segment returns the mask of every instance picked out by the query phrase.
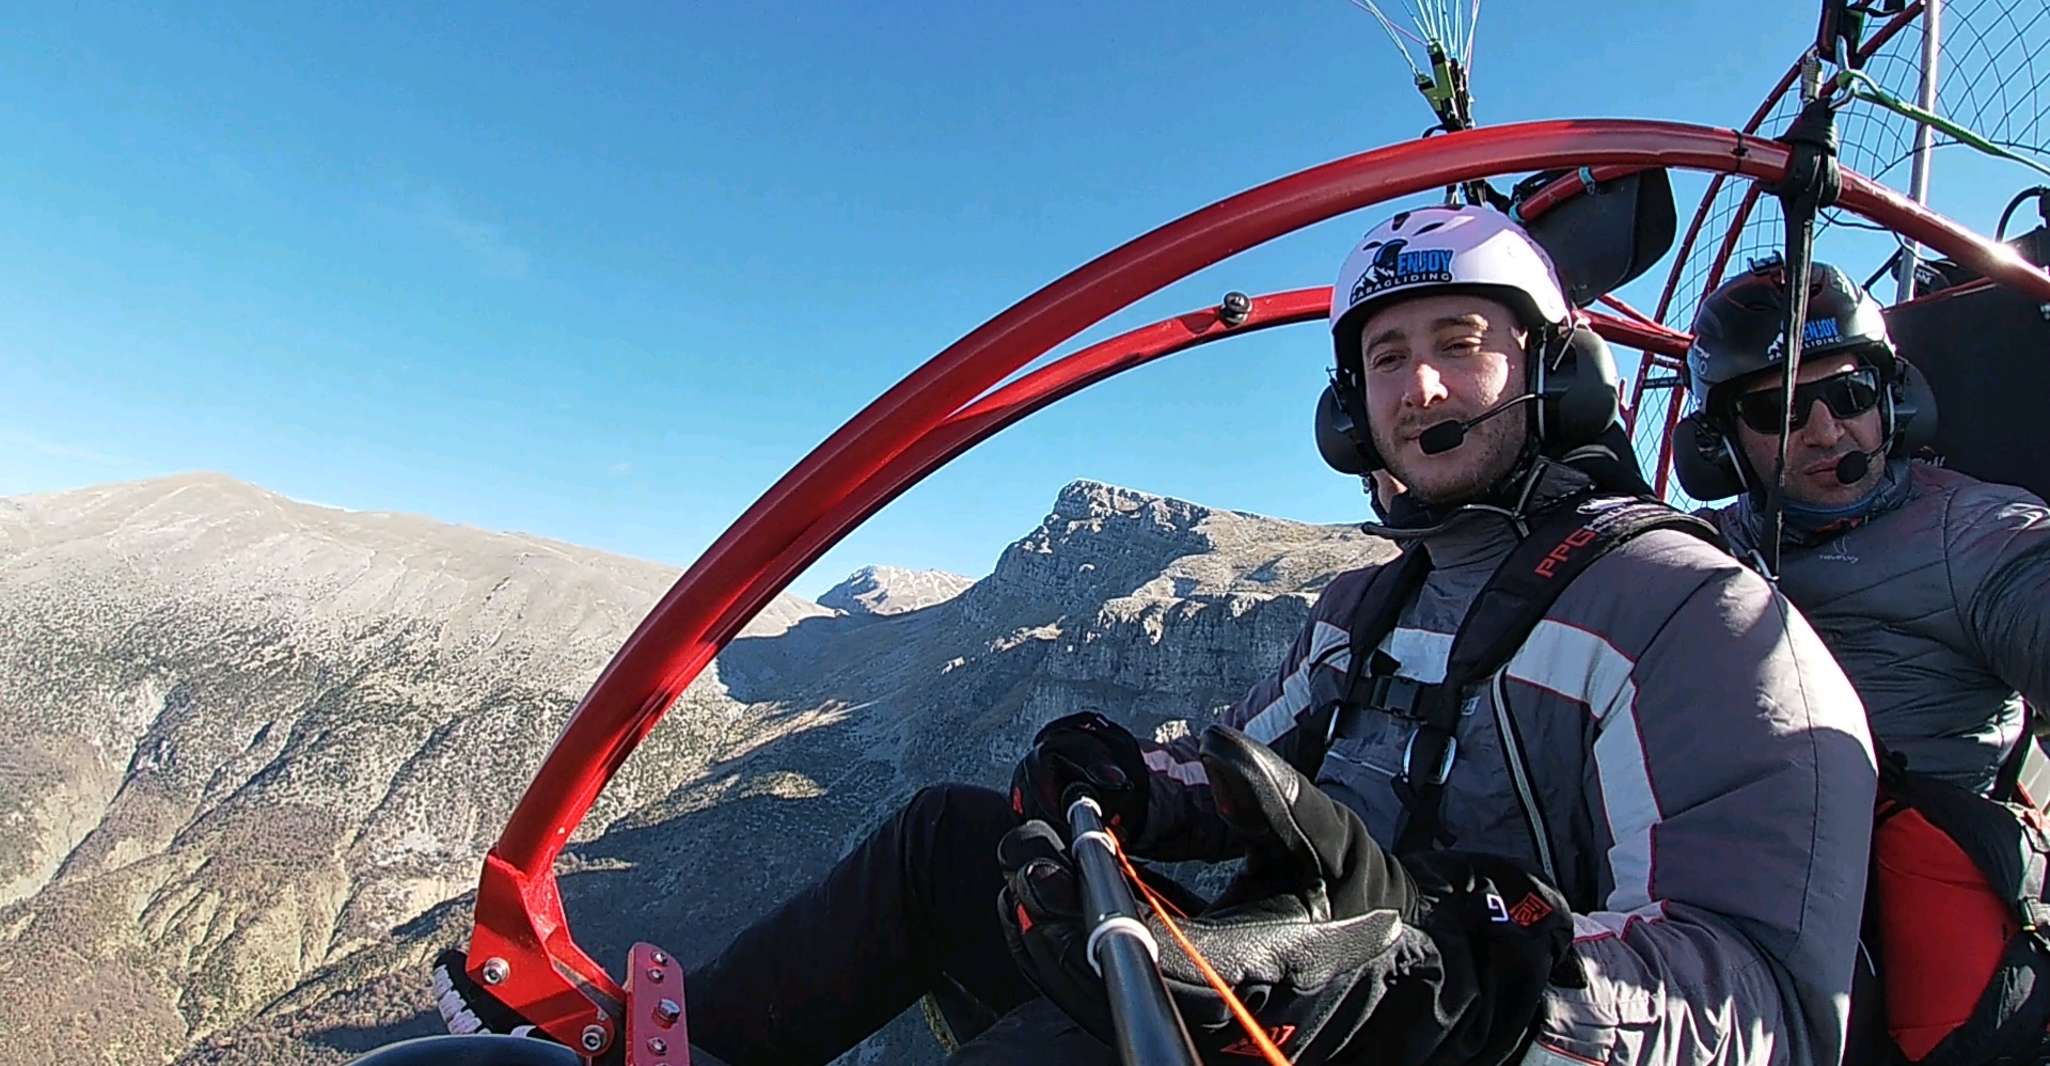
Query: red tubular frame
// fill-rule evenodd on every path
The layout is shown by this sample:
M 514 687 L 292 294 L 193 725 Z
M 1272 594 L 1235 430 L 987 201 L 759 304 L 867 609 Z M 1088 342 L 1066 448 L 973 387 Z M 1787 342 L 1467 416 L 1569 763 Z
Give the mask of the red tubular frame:
M 1655 322 L 1639 318 L 1610 316 L 1588 311 L 1590 323 L 1596 332 L 1611 342 L 1638 349 L 1649 355 L 1683 358 L 1691 341 L 1691 335 L 1671 330 Z
M 473 975 L 493 956 L 507 960 L 509 971 L 493 990 L 500 1000 L 574 1047 L 584 1026 L 597 1025 L 613 1041 L 622 990 L 571 938 L 557 892 L 553 861 L 604 785 L 679 694 L 750 617 L 859 521 L 961 451 L 1052 400 L 1138 363 L 1230 333 L 1314 317 L 1323 309 L 1316 289 L 1262 298 L 1244 325 L 1225 328 L 1213 310 L 1160 323 L 1077 353 L 971 403 L 1004 377 L 1120 308 L 1208 265 L 1282 234 L 1375 203 L 1476 178 L 1564 166 L 1678 167 L 1777 180 L 1787 164 L 1785 149 L 1726 130 L 1657 121 L 1555 120 L 1475 129 L 1377 149 L 1279 179 L 1182 217 L 1090 262 L 1008 309 L 932 358 L 830 436 L 764 495 L 686 572 L 633 633 L 574 712 L 484 864 L 470 954 Z M 1841 204 L 2007 283 L 2050 299 L 2050 277 L 1876 183 L 1846 172 Z M 1640 324 L 1618 323 L 1650 346 L 1672 342 Z
M 1627 318 L 1642 323 L 1653 325 L 1658 325 L 1657 320 L 1647 315 L 1633 306 L 1611 294 L 1605 294 L 1597 298 L 1597 302 L 1618 312 Z
M 1566 200 L 1583 193 L 1589 185 L 1601 183 L 1646 169 L 1640 166 L 1625 165 L 1589 166 L 1585 177 L 1577 172 L 1564 175 L 1539 189 L 1519 205 L 1518 216 L 1524 218 L 1535 218 Z

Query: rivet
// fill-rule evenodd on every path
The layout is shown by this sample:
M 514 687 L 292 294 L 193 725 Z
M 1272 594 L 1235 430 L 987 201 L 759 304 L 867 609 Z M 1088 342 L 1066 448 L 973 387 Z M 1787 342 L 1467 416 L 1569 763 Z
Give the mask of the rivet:
M 509 976 L 510 967 L 508 961 L 500 957 L 492 957 L 487 960 L 482 968 L 481 977 L 487 985 L 499 985 Z
M 585 1026 L 580 1035 L 580 1041 L 585 1050 L 594 1053 L 601 1050 L 605 1045 L 608 1039 L 606 1031 L 602 1026 L 595 1024 Z

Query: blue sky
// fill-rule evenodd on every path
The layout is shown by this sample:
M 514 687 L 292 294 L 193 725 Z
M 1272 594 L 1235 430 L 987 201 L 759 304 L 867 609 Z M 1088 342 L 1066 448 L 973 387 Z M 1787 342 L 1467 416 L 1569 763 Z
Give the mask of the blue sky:
M 1092 256 L 1187 211 L 1273 177 L 1420 132 L 1429 116 L 1379 27 L 1344 0 L 1309 3 L 741 4 L 596 5 L 574 16 L 525 5 L 221 5 L 108 16 L 60 5 L 8 14 L 0 54 L 0 496 L 211 468 L 304 500 L 520 530 L 684 566 L 791 464 L 878 393 L 989 315 Z M 813 596 L 864 562 L 986 573 L 1003 546 L 1036 525 L 1062 484 L 1083 476 L 1227 507 L 1329 522 L 1363 515 L 1357 484 L 1317 462 L 1306 421 L 1329 351 L 1321 330 L 1304 325 L 1202 350 L 1122 376 L 1023 422 L 905 495 L 798 580 L 793 591 Z M 1596 114 L 1739 123 L 1814 30 L 1811 5 L 1764 2 L 1544 5 L 1495 1 L 1482 12 L 1473 81 L 1482 121 Z M 1365 215 L 1338 220 L 1253 250 L 1139 304 L 1086 337 L 1213 302 L 1223 292 L 1326 284 Z M 1989 229 L 2003 195 L 1964 219 Z

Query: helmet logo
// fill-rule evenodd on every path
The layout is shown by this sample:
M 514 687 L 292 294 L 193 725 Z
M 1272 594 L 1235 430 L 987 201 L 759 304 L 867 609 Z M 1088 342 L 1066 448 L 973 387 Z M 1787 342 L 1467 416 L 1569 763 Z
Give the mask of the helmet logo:
M 1348 304 L 1353 305 L 1374 294 L 1391 288 L 1426 283 L 1449 283 L 1453 280 L 1451 270 L 1453 251 L 1449 249 L 1406 250 L 1407 240 L 1398 238 L 1381 245 L 1366 269 L 1351 287 Z
M 1803 331 L 1803 347 L 1808 347 L 1840 340 L 1843 335 L 1839 322 L 1832 317 L 1805 321 Z M 1784 357 L 1784 333 L 1775 334 L 1766 351 L 1766 357 L 1772 361 Z

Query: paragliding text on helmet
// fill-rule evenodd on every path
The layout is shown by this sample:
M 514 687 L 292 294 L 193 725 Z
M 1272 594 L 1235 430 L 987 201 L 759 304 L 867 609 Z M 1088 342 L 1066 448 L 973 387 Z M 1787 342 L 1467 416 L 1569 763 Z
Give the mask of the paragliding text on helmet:
M 1398 238 L 1382 244 L 1366 270 L 1356 280 L 1349 293 L 1349 303 L 1355 304 L 1378 292 L 1394 287 L 1418 284 L 1447 284 L 1453 280 L 1451 268 L 1454 251 L 1446 248 L 1407 250 L 1407 240 Z M 1370 245 L 1362 248 L 1363 252 L 1371 249 Z

